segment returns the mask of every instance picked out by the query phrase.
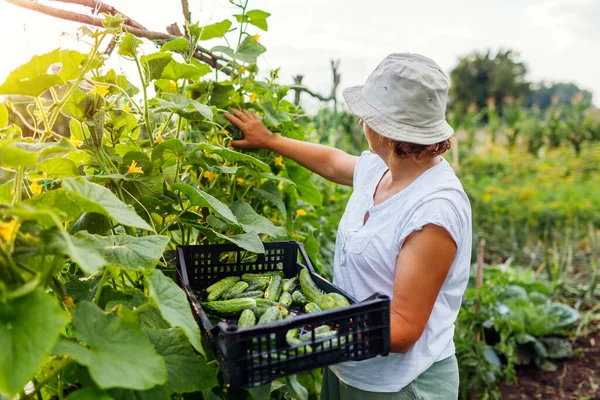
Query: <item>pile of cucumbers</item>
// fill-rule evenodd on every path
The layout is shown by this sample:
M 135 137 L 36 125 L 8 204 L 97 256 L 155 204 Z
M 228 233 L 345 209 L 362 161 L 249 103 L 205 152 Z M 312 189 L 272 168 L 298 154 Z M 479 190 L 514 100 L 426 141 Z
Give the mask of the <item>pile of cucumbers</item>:
M 293 316 L 288 313 L 291 306 L 304 310 L 307 314 L 349 305 L 349 301 L 344 296 L 337 293 L 324 293 L 316 286 L 307 269 L 302 269 L 298 275 L 285 280 L 282 272 L 246 273 L 241 276 L 233 276 L 227 277 L 215 283 L 206 289 L 206 301 L 201 304 L 206 312 L 222 317 L 235 317 L 239 315 L 238 328 L 247 328 L 256 325 L 275 321 Z

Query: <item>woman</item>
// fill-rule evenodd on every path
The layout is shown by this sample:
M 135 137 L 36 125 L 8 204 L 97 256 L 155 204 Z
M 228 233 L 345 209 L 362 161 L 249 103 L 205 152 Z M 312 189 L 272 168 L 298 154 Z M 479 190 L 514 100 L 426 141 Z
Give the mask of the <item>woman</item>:
M 365 85 L 348 88 L 343 93 L 350 110 L 358 116 L 370 148 L 359 157 L 326 146 L 294 140 L 273 134 L 262 123 L 257 115 L 242 109 L 225 116 L 243 132 L 245 138 L 230 142 L 238 148 L 267 148 L 294 160 L 312 171 L 336 183 L 353 186 L 354 190 L 339 225 L 334 262 L 334 283 L 362 301 L 377 291 L 391 296 L 391 355 L 357 362 L 346 362 L 325 369 L 321 397 L 325 399 L 457 399 L 459 379 L 453 339 L 454 325 L 468 280 L 471 252 L 471 210 L 469 201 L 453 170 L 441 155 L 450 148 L 449 138 L 454 132 L 445 120 L 445 108 L 450 80 L 433 60 L 417 54 L 390 54 L 368 78 Z

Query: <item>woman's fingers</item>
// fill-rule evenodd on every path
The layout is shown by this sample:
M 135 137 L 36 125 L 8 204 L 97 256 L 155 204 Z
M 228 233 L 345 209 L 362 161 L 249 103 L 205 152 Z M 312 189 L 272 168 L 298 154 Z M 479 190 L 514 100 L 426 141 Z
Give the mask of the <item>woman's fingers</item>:
M 238 127 L 240 127 L 243 123 L 244 122 L 232 114 L 226 113 L 225 112 L 224 117 L 227 119 L 232 122 L 232 123 Z
M 246 114 L 241 111 L 237 109 L 233 109 L 233 113 L 243 122 L 246 122 L 248 118 Z
M 228 143 L 233 147 L 240 148 L 247 148 L 251 147 L 247 141 L 248 140 L 241 139 L 239 140 L 232 140 Z

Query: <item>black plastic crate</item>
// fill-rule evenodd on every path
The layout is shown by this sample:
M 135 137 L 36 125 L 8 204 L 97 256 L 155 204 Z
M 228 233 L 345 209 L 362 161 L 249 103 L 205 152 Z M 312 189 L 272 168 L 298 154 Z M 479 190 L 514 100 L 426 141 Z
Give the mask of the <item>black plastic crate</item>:
M 266 254 L 257 254 L 246 251 L 232 244 L 194 246 L 178 246 L 177 251 L 177 269 L 179 283 L 186 292 L 196 319 L 203 333 L 206 337 L 221 367 L 225 382 L 233 389 L 249 388 L 261 385 L 280 377 L 346 361 L 367 359 L 380 355 L 387 355 L 390 350 L 390 330 L 389 326 L 390 302 L 388 295 L 376 294 L 364 301 L 360 302 L 316 274 L 302 244 L 294 241 L 280 242 L 264 242 Z M 239 330 L 233 321 L 224 321 L 215 318 L 211 320 L 201 307 L 195 291 L 204 294 L 205 289 L 217 281 L 228 276 L 280 270 L 287 277 L 295 276 L 303 268 L 307 268 L 318 287 L 325 292 L 337 292 L 349 299 L 350 306 L 329 310 L 314 314 L 303 314 L 275 322 Z M 303 332 L 309 332 L 325 323 L 339 332 L 335 337 L 317 339 L 312 335 L 311 340 L 295 346 L 288 345 L 285 336 L 289 329 L 298 328 Z M 303 352 L 309 345 L 313 352 Z

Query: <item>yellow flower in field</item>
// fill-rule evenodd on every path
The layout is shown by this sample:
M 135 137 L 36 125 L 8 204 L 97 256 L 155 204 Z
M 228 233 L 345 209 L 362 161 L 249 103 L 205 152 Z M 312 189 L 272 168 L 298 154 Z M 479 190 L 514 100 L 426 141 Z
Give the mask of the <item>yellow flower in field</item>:
M 130 108 L 128 103 L 126 102 L 122 108 L 122 110 L 128 113 L 132 113 L 132 110 Z
M 283 164 L 283 160 L 282 156 L 277 156 L 274 160 L 276 165 L 283 167 L 286 166 Z
M 208 179 L 211 180 L 215 179 L 217 176 L 218 175 L 210 171 L 206 171 L 203 173 L 203 177 Z
M 134 160 L 132 160 L 132 162 L 128 170 L 129 175 L 130 174 L 137 173 L 143 174 L 144 173 L 141 167 L 138 167 L 136 161 Z
M 278 222 L 277 221 L 277 219 L 273 217 L 269 218 L 270 221 L 274 223 Z
M 12 237 L 17 227 L 17 221 L 14 219 L 7 223 L 4 223 L 0 222 L 0 238 L 1 238 L 6 242 L 8 242 Z
M 245 67 L 244 68 L 243 66 L 239 68 L 238 71 L 241 75 L 246 70 Z
M 225 135 L 230 135 L 230 133 L 227 129 L 223 129 L 222 133 Z
M 93 89 L 89 92 L 93 94 L 98 94 L 102 97 L 104 98 L 108 92 L 110 87 L 111 86 L 105 85 L 95 85 Z
M 162 143 L 164 141 L 164 137 L 161 135 L 157 135 L 155 139 L 155 141 L 158 145 L 158 143 Z
M 245 183 L 245 180 L 243 178 L 237 177 L 236 180 L 237 184 L 241 184 L 240 185 Z
M 254 40 L 258 41 L 260 37 L 260 36 L 261 35 L 257 34 L 253 36 Z
M 36 182 L 35 181 L 30 184 L 30 188 L 33 194 L 35 195 L 39 195 L 42 193 L 43 187 Z
M 74 147 L 79 148 L 83 145 L 84 142 L 80 140 L 79 140 L 73 136 L 71 136 L 68 140 Z
M 306 216 L 307 214 L 307 212 L 303 209 L 300 209 L 296 210 L 296 215 L 299 216 Z
M 177 91 L 177 82 L 175 81 L 170 81 L 168 85 L 169 85 L 169 89 L 173 91 Z
M 68 296 L 64 296 L 63 300 L 65 304 L 68 308 L 72 308 L 74 305 L 74 301 L 72 297 Z
M 255 102 L 257 97 L 256 93 L 252 93 L 250 96 L 250 102 Z
M 488 203 L 491 200 L 492 196 L 490 193 L 485 193 L 482 198 L 484 202 L 484 203 Z

